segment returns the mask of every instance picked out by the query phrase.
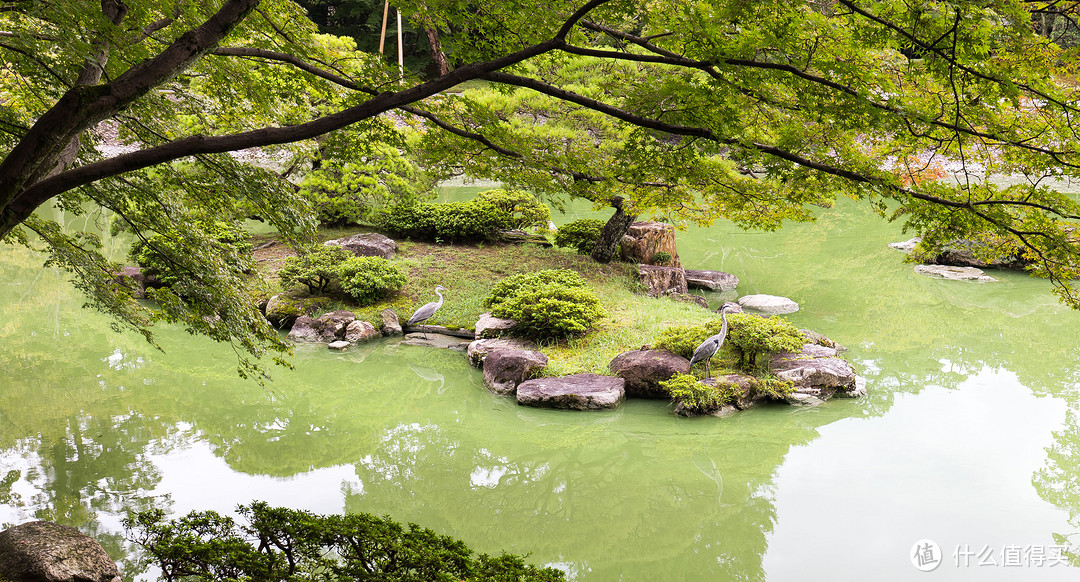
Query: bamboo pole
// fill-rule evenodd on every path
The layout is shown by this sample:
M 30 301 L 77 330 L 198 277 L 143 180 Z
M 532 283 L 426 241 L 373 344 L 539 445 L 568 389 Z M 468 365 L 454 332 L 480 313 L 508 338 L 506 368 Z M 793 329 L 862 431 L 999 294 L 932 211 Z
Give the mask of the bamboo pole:
M 384 4 L 384 10 L 383 14 L 381 32 L 379 48 L 379 53 L 382 54 L 384 53 L 384 48 L 386 33 L 388 15 L 389 5 L 389 0 L 386 0 Z
M 396 9 L 397 15 L 397 38 L 398 60 L 400 76 L 404 80 L 403 55 L 403 50 L 402 27 L 401 16 L 400 9 Z

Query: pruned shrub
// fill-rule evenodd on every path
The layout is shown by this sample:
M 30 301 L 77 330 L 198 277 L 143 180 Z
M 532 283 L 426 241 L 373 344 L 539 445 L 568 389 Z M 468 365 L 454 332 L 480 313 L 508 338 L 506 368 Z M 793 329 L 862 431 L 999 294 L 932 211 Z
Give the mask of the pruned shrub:
M 307 286 L 310 293 L 324 293 L 339 283 L 339 269 L 342 263 L 354 257 L 352 253 L 340 247 L 334 246 L 320 245 L 308 252 L 298 256 L 285 259 L 282 268 L 277 272 L 283 287 L 288 288 L 301 284 Z
M 133 244 L 129 252 L 130 259 L 143 268 L 144 274 L 155 277 L 164 285 L 171 286 L 177 283 L 182 274 L 176 272 L 172 266 L 176 261 L 173 257 L 179 257 L 192 252 L 189 248 L 197 248 L 197 245 L 185 245 L 184 236 L 177 236 L 178 233 L 152 234 L 144 240 L 140 239 Z M 203 221 L 195 223 L 199 232 L 210 239 L 212 250 L 215 257 L 224 259 L 225 263 L 238 272 L 249 272 L 255 268 L 252 256 L 253 248 L 249 234 L 238 223 L 221 221 Z
M 517 190 L 493 189 L 478 193 L 474 198 L 473 202 L 490 204 L 508 215 L 510 228 L 521 229 L 527 229 L 533 227 L 541 227 L 546 228 L 550 221 L 550 211 L 548 207 L 539 201 L 530 193 Z
M 664 389 L 676 404 L 680 404 L 686 409 L 697 412 L 707 412 L 718 408 L 734 400 L 734 393 L 725 394 L 722 388 L 726 387 L 730 389 L 731 385 L 724 383 L 713 385 L 700 382 L 693 375 L 677 373 L 667 380 L 659 382 L 659 386 Z
M 398 292 L 403 287 L 407 280 L 405 273 L 397 266 L 391 263 L 384 258 L 371 256 L 372 257 L 353 257 L 340 264 L 338 275 L 342 290 L 356 301 L 361 306 L 373 304 Z
M 529 194 L 502 190 L 492 190 L 480 194 L 472 200 L 463 202 L 403 204 L 395 207 L 382 219 L 381 226 L 392 234 L 418 240 L 424 240 L 443 243 L 484 241 L 497 239 L 500 231 L 547 223 L 549 211 Z
M 739 358 L 739 367 L 746 370 L 754 370 L 760 355 L 788 351 L 798 352 L 806 340 L 797 328 L 785 319 L 777 317 L 765 318 L 749 314 L 736 313 L 728 316 L 729 328 L 724 346 L 735 351 Z M 707 338 L 721 331 L 722 319 L 716 319 L 700 326 L 677 326 L 666 329 L 656 336 L 653 345 L 658 349 L 664 349 L 687 358 L 691 357 L 697 346 Z
M 565 270 L 545 270 L 540 272 L 512 276 L 497 283 L 484 303 L 496 317 L 516 320 L 515 333 L 538 338 L 550 338 L 567 337 L 584 334 L 601 318 L 607 315 L 598 298 L 576 272 Z
M 579 219 L 559 227 L 556 232 L 554 242 L 556 246 L 575 249 L 579 254 L 590 255 L 604 227 L 604 221 L 597 219 Z

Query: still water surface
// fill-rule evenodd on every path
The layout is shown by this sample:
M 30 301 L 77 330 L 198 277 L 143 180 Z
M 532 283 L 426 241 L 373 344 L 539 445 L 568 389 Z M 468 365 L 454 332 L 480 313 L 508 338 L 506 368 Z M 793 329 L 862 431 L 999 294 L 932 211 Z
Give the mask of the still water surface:
M 1076 332 L 1080 316 L 1056 303 L 1046 283 L 1006 272 L 993 284 L 938 281 L 916 275 L 886 243 L 908 238 L 855 203 L 842 203 L 810 225 L 793 225 L 777 233 L 746 233 L 725 224 L 679 233 L 684 266 L 731 271 L 742 279 L 739 292 L 789 296 L 803 307 L 791 320 L 849 346 L 848 357 L 868 380 L 869 396 L 808 409 L 770 406 L 724 419 L 674 417 L 664 403 L 631 401 L 614 413 L 573 413 L 523 408 L 489 393 L 461 355 L 380 341 L 342 354 L 311 346 L 297 347 L 293 372 L 280 370 L 266 389 L 237 379 L 230 350 L 176 330 L 160 330 L 163 355 L 133 335 L 110 332 L 107 319 L 86 309 L 60 273 L 40 268 L 41 258 L 19 247 L 0 252 L 0 525 L 44 518 L 74 525 L 99 538 L 131 574 L 139 570 L 135 556 L 123 553 L 120 520 L 127 510 L 157 506 L 178 514 L 199 508 L 224 511 L 255 499 L 322 512 L 361 511 L 392 516 L 459 537 L 480 551 L 532 552 L 531 561 L 556 565 L 578 580 L 1074 580 L 1080 571 L 1058 559 L 1059 546 L 1080 545 L 1080 338 Z M 929 574 L 911 564 L 914 544 L 931 539 L 942 549 L 941 565 Z

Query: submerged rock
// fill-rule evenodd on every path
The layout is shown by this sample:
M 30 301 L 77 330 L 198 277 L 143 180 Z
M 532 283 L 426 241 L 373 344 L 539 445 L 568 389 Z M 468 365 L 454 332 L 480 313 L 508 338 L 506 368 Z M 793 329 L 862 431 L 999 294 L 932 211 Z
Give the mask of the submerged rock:
M 469 342 L 456 337 L 435 333 L 421 334 L 422 333 L 411 333 L 406 335 L 406 339 L 401 342 L 404 344 L 413 346 L 451 349 L 464 352 L 468 349 Z
M 517 387 L 517 400 L 519 404 L 537 407 L 592 411 L 617 408 L 625 398 L 625 381 L 621 378 L 585 373 L 568 376 L 543 378 L 525 381 Z
M 497 348 L 488 352 L 487 357 L 483 361 L 483 376 L 485 384 L 491 391 L 497 394 L 507 395 L 514 394 L 521 383 L 528 379 L 533 378 L 548 366 L 548 357 L 538 351 L 503 348 Z
M 983 282 L 997 282 L 995 278 L 985 275 L 983 271 L 975 267 L 965 267 L 941 265 L 916 265 L 914 269 L 916 273 L 933 277 L 951 280 L 959 280 Z
M 34 521 L 12 527 L 0 533 L 0 580 L 9 580 L 13 582 L 121 582 L 121 576 L 115 563 L 99 543 L 74 528 L 45 521 Z
M 763 294 L 753 294 L 744 296 L 739 298 L 738 302 L 742 307 L 755 310 L 767 314 L 787 314 L 797 312 L 799 308 L 798 304 L 792 300 L 785 297 Z
M 905 252 L 909 252 L 915 248 L 922 240 L 920 237 L 915 237 L 906 241 L 890 243 L 887 246 L 891 248 Z
M 689 360 L 665 350 L 635 350 L 618 355 L 610 362 L 609 367 L 615 375 L 624 379 L 626 397 L 647 398 L 669 398 L 667 393 L 658 383 L 667 380 L 677 373 L 689 374 L 690 366 Z

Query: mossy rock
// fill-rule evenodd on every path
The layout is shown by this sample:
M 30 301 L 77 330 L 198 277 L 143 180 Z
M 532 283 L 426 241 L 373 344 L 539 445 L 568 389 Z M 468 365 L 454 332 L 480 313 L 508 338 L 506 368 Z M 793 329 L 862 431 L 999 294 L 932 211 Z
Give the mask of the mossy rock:
M 296 299 L 284 294 L 277 294 L 270 298 L 266 306 L 266 318 L 276 329 L 289 329 L 298 317 L 305 314 L 305 305 Z

